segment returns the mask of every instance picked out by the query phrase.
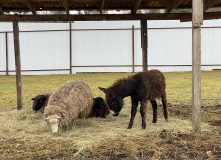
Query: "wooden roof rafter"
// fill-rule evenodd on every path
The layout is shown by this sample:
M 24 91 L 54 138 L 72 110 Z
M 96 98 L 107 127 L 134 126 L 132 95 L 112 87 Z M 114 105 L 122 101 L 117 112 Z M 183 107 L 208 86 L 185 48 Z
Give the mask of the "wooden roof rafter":
M 185 1 L 186 0 L 174 0 L 166 9 L 166 13 L 170 13 L 173 9 L 176 9 L 179 5 Z
M 137 11 L 140 6 L 142 0 L 136 0 L 136 2 L 134 8 L 132 10 L 132 14 L 136 14 Z
M 208 9 L 212 7 L 218 2 L 220 2 L 220 0 L 209 0 L 205 2 L 204 7 L 204 12 L 208 10 Z
M 100 14 L 102 14 L 104 8 L 104 4 L 105 0 L 102 0 L 100 10 Z
M 34 15 L 36 15 L 36 10 L 33 5 L 31 1 L 32 0 L 25 0 L 26 3 L 28 7 L 33 14 Z
M 69 15 L 69 4 L 68 0 L 63 0 L 63 4 L 67 15 Z
M 4 13 L 3 9 L 2 8 L 1 6 L 0 9 L 0 15 L 3 15 Z

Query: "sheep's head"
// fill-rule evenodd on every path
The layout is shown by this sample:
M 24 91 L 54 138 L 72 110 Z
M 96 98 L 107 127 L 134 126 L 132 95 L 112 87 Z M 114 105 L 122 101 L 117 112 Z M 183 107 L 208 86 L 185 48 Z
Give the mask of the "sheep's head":
M 52 128 L 52 132 L 55 133 L 59 132 L 58 131 L 58 128 L 61 117 L 55 114 L 51 115 L 50 115 L 45 118 L 45 121 L 47 121 L 49 126 Z

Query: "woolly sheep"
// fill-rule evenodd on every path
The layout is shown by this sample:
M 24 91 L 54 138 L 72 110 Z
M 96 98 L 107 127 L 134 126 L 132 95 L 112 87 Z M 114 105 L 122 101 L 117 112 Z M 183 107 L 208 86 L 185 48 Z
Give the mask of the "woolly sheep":
M 30 99 L 33 100 L 32 105 L 32 110 L 36 113 L 38 111 L 42 112 L 43 114 L 44 110 L 44 109 L 47 105 L 49 98 L 52 94 L 54 92 L 48 92 L 50 93 L 41 94 L 43 95 L 38 95 L 33 98 Z
M 87 84 L 82 81 L 69 81 L 52 94 L 49 99 L 47 106 L 45 107 L 44 114 L 45 119 L 51 127 L 53 133 L 57 133 L 58 132 L 58 128 L 66 128 L 66 129 L 71 125 L 73 121 L 79 118 L 86 118 L 89 114 L 91 110 L 93 103 L 93 95 L 91 90 Z

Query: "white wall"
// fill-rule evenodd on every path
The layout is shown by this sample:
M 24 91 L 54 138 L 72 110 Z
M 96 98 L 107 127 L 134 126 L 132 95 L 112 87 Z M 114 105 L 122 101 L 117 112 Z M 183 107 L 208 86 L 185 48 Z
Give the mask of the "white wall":
M 135 26 L 134 43 L 135 65 L 141 65 L 135 68 L 135 72 L 142 71 L 142 56 L 140 32 L 140 21 L 99 21 L 91 22 L 76 22 L 72 23 L 72 66 L 127 65 L 132 65 L 132 33 L 131 29 L 133 24 Z M 69 74 L 70 64 L 70 46 L 69 23 L 19 23 L 20 37 L 20 45 L 21 63 L 22 75 L 51 74 Z M 148 65 L 192 65 L 192 31 L 190 22 L 181 23 L 178 21 L 148 21 Z M 212 21 L 204 21 L 204 25 L 202 26 L 202 65 L 210 65 L 221 64 L 221 46 L 219 43 L 221 39 L 221 28 L 203 28 L 204 27 L 221 26 L 221 20 L 214 20 Z M 6 75 L 6 57 L 5 32 L 8 32 L 8 59 L 9 75 L 15 74 L 14 46 L 12 28 L 12 23 L 0 23 L 0 75 Z M 72 73 L 81 72 L 132 72 L 132 66 L 128 67 L 72 67 Z M 192 71 L 191 66 L 149 66 L 149 69 L 158 69 L 165 72 L 178 71 Z M 210 70 L 216 68 L 221 69 L 221 66 L 202 66 L 202 70 Z M 32 70 L 52 70 L 54 69 L 63 69 L 60 71 L 29 71 Z M 174 27 L 188 27 L 186 28 L 178 28 L 174 29 Z M 48 30 L 55 30 L 53 31 L 46 31 Z

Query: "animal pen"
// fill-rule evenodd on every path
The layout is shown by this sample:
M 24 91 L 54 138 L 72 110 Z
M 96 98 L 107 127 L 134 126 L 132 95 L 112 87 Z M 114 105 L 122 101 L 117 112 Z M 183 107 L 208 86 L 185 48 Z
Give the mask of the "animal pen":
M 200 119 L 201 111 L 201 25 L 203 24 L 203 20 L 210 19 L 217 19 L 221 18 L 221 11 L 215 12 L 208 9 L 215 7 L 221 7 L 220 1 L 216 0 L 194 0 L 190 1 L 178 0 L 138 0 L 134 1 L 130 0 L 110 1 L 100 0 L 78 1 L 66 0 L 58 2 L 57 0 L 46 0 L 42 1 L 36 0 L 10 0 L 6 2 L 0 2 L 0 22 L 13 22 L 14 48 L 15 58 L 16 74 L 17 96 L 17 108 L 22 109 L 22 91 L 21 72 L 20 49 L 19 44 L 20 42 L 18 22 L 52 22 L 67 21 L 67 22 L 80 21 L 124 20 L 140 20 L 141 26 L 141 37 L 142 59 L 142 70 L 147 71 L 147 55 L 148 51 L 147 38 L 147 20 L 169 20 L 192 21 L 192 116 L 193 132 L 200 132 L 201 128 L 201 117 Z M 69 13 L 73 10 L 95 10 L 100 12 L 100 14 L 78 15 L 73 15 Z M 103 14 L 103 10 L 131 10 L 130 14 Z M 46 15 L 38 14 L 42 11 L 62 11 L 64 10 L 67 14 L 55 15 L 57 14 Z M 186 9 L 192 8 L 192 13 L 173 13 L 173 9 Z M 163 12 L 146 13 L 144 14 L 138 12 L 144 9 L 157 10 L 162 9 Z M 24 15 L 20 14 L 8 15 L 7 12 L 32 12 L 32 15 Z

